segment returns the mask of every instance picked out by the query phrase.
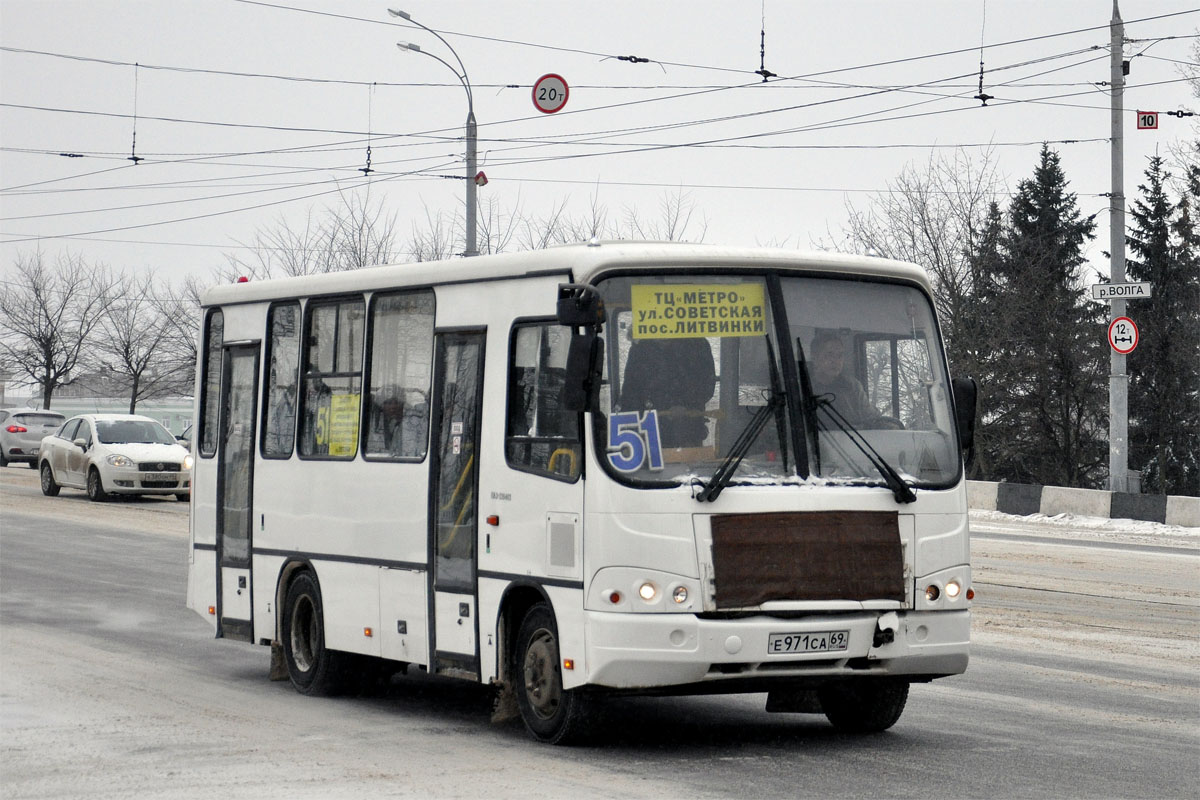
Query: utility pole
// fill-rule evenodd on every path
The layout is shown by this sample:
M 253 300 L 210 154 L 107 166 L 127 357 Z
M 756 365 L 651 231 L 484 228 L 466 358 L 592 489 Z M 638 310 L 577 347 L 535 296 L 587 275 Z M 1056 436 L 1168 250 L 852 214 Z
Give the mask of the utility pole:
M 1118 6 L 1118 0 L 1113 0 L 1113 15 L 1110 24 L 1111 41 L 1110 68 L 1111 127 L 1110 282 L 1122 285 L 1125 281 L 1125 197 L 1123 189 L 1123 96 L 1125 81 L 1125 63 L 1123 57 L 1124 29 Z M 1126 370 L 1126 356 L 1114 350 L 1110 351 L 1109 412 L 1109 490 L 1119 492 L 1130 491 L 1128 476 L 1128 376 Z M 1109 322 L 1126 314 L 1126 299 L 1111 298 Z

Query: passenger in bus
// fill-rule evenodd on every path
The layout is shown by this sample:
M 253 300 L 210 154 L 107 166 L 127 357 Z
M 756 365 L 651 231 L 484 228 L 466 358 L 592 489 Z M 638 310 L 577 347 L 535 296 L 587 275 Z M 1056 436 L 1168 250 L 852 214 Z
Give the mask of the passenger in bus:
M 839 335 L 830 331 L 816 333 L 811 343 L 809 369 L 813 395 L 826 400 L 852 424 L 860 425 L 881 415 L 870 405 L 866 392 L 858 381 L 845 372 L 845 344 Z
M 641 339 L 634 342 L 629 352 L 621 391 L 620 410 L 641 412 L 656 408 L 659 421 L 661 445 L 668 448 L 703 446 L 708 434 L 708 427 L 705 415 L 706 405 L 713 395 L 716 385 L 715 365 L 708 340 L 704 338 L 680 339 Z

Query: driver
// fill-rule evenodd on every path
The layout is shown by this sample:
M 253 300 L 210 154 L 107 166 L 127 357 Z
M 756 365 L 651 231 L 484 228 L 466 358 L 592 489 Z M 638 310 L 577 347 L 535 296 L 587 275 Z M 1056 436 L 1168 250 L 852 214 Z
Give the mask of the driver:
M 844 372 L 845 344 L 836 333 L 826 331 L 815 335 L 810 346 L 810 376 L 814 395 L 830 401 L 834 408 L 852 424 L 859 425 L 868 420 L 877 419 L 880 415 L 870 404 L 865 391 L 859 382 Z

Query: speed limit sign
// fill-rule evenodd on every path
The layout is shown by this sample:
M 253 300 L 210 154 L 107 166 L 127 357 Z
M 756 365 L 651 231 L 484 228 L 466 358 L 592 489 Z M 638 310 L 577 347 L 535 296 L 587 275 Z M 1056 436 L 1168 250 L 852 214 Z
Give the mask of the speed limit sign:
M 569 94 L 569 88 L 564 78 L 559 75 L 553 73 L 544 75 L 535 82 L 532 93 L 533 103 L 538 110 L 544 113 L 554 113 L 562 109 L 566 104 Z

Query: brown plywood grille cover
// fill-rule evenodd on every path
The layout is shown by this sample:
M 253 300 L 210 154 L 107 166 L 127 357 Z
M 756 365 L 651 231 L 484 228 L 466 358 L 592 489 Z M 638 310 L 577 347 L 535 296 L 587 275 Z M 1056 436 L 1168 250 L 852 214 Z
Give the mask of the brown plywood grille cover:
M 903 559 L 896 512 L 836 511 L 726 515 L 716 515 L 711 520 L 717 608 L 745 608 L 776 600 L 904 600 Z

